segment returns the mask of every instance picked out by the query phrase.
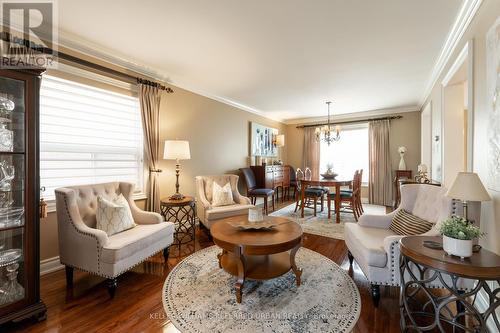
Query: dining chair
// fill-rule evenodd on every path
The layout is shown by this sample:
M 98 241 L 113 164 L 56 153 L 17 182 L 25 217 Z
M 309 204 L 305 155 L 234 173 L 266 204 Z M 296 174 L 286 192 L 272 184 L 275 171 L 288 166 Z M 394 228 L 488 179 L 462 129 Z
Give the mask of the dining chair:
M 289 166 L 290 180 L 290 184 L 288 188 L 287 195 L 287 199 L 291 198 L 290 197 L 290 191 L 293 187 L 293 197 L 295 198 L 297 194 L 297 184 L 296 173 L 295 169 L 291 166 Z
M 248 168 L 242 168 L 238 169 L 242 172 L 246 183 L 247 191 L 247 197 L 251 198 L 251 202 L 254 206 L 256 204 L 256 200 L 259 196 L 264 199 L 264 211 L 267 216 L 268 214 L 268 203 L 269 197 L 271 197 L 273 212 L 275 209 L 274 200 L 274 196 L 275 192 L 273 189 L 263 188 L 258 188 L 258 187 L 255 175 L 252 170 L 253 169 L 246 167 Z
M 323 189 L 319 188 L 306 187 L 305 190 L 304 203 L 304 207 L 311 208 L 314 210 L 314 216 L 318 215 L 317 214 L 317 209 L 318 199 L 320 202 L 321 211 L 325 210 L 324 209 L 324 199 L 325 193 Z M 305 173 L 299 168 L 297 168 L 296 175 L 297 188 L 296 197 L 296 206 L 294 211 L 297 212 L 297 210 L 300 206 L 302 204 L 301 200 L 302 180 L 311 180 L 309 179 L 305 179 Z M 312 205 L 310 204 L 312 199 Z
M 304 173 L 304 179 L 307 180 L 311 180 L 312 178 L 312 172 L 310 168 L 308 167 L 306 167 Z M 311 186 L 307 188 L 318 190 L 322 190 L 324 193 L 325 194 L 329 193 L 329 189 L 328 187 L 316 186 Z
M 363 173 L 363 169 L 360 169 L 359 172 L 359 180 L 358 178 L 359 185 L 359 189 L 357 197 L 357 206 L 360 213 L 359 215 L 361 215 L 365 212 L 364 211 L 361 199 L 362 178 Z
M 334 192 L 330 193 L 331 202 L 335 202 L 336 195 L 340 195 L 341 212 L 348 212 L 353 214 L 356 221 L 358 221 L 359 216 L 363 213 L 360 213 L 358 204 L 358 200 L 360 200 L 360 189 L 361 185 L 360 174 L 358 170 L 356 170 L 353 179 L 352 186 L 352 190 L 343 190 L 338 194 Z M 331 205 L 328 205 L 328 210 L 331 211 Z
M 361 170 L 358 170 L 358 182 L 359 192 L 358 190 L 355 196 L 355 207 L 357 211 L 358 215 L 358 217 L 362 215 L 364 211 L 361 199 L 361 193 L 362 181 L 363 169 L 359 169 Z M 349 193 L 353 193 L 352 189 L 352 185 L 349 190 L 343 190 L 340 192 Z

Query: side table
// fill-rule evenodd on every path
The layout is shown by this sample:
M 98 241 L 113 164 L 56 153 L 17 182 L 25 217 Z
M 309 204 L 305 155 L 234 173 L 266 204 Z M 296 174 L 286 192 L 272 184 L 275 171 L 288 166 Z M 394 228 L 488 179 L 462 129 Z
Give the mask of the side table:
M 442 243 L 441 237 L 408 236 L 400 240 L 401 255 L 400 260 L 400 274 L 401 278 L 400 295 L 401 332 L 421 332 L 428 331 L 451 332 L 489 332 L 488 327 L 500 332 L 499 320 L 496 311 L 500 306 L 500 288 L 494 287 L 493 283 L 500 283 L 500 256 L 484 249 L 463 260 L 454 256 L 449 256 L 441 249 L 432 249 L 424 246 L 424 241 L 432 241 Z M 478 307 L 478 298 L 484 299 L 483 304 Z M 431 285 L 435 286 L 440 284 L 443 288 L 431 289 Z M 467 286 L 467 290 L 460 289 Z
M 161 199 L 160 206 L 161 213 L 165 219 L 167 221 L 175 223 L 175 230 L 173 246 L 178 245 L 178 255 L 181 256 L 181 245 L 187 244 L 195 241 L 195 231 L 196 209 L 195 199 L 191 196 L 187 196 L 180 200 L 175 200 L 168 198 Z

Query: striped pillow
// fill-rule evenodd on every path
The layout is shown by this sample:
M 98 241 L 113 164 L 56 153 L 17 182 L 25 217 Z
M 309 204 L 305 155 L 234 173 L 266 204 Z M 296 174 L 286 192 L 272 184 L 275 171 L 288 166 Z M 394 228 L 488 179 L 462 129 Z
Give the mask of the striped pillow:
M 434 224 L 409 213 L 401 208 L 396 214 L 391 223 L 390 228 L 393 232 L 399 235 L 419 235 L 431 230 Z

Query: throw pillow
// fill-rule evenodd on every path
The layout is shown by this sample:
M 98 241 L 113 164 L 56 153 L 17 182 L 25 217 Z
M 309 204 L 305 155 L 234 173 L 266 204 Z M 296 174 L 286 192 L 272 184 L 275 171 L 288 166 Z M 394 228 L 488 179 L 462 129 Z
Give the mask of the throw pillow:
M 212 206 L 216 207 L 217 206 L 221 206 L 230 205 L 234 204 L 233 196 L 232 194 L 232 190 L 229 182 L 222 187 L 218 184 L 215 182 L 213 182 L 212 199 Z
M 399 235 L 419 235 L 431 230 L 434 225 L 433 223 L 422 219 L 402 209 L 397 212 L 392 221 L 389 229 Z
M 108 236 L 130 229 L 136 226 L 134 222 L 128 202 L 121 193 L 116 199 L 111 201 L 100 196 L 97 197 L 97 203 L 96 218 L 97 222 L 96 227 L 97 229 L 105 231 Z

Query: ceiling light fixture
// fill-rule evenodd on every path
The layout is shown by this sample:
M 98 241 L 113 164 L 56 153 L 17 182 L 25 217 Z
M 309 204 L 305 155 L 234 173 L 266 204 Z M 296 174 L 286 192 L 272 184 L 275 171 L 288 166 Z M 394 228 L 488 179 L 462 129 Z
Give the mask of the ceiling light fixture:
M 327 104 L 328 112 L 328 117 L 327 124 L 323 126 L 315 128 L 316 141 L 318 142 L 323 141 L 327 143 L 329 145 L 333 142 L 338 141 L 340 138 L 340 132 L 341 128 L 338 124 L 335 128 L 335 133 L 332 133 L 332 125 L 330 121 L 330 107 L 331 101 L 327 101 L 326 104 Z

